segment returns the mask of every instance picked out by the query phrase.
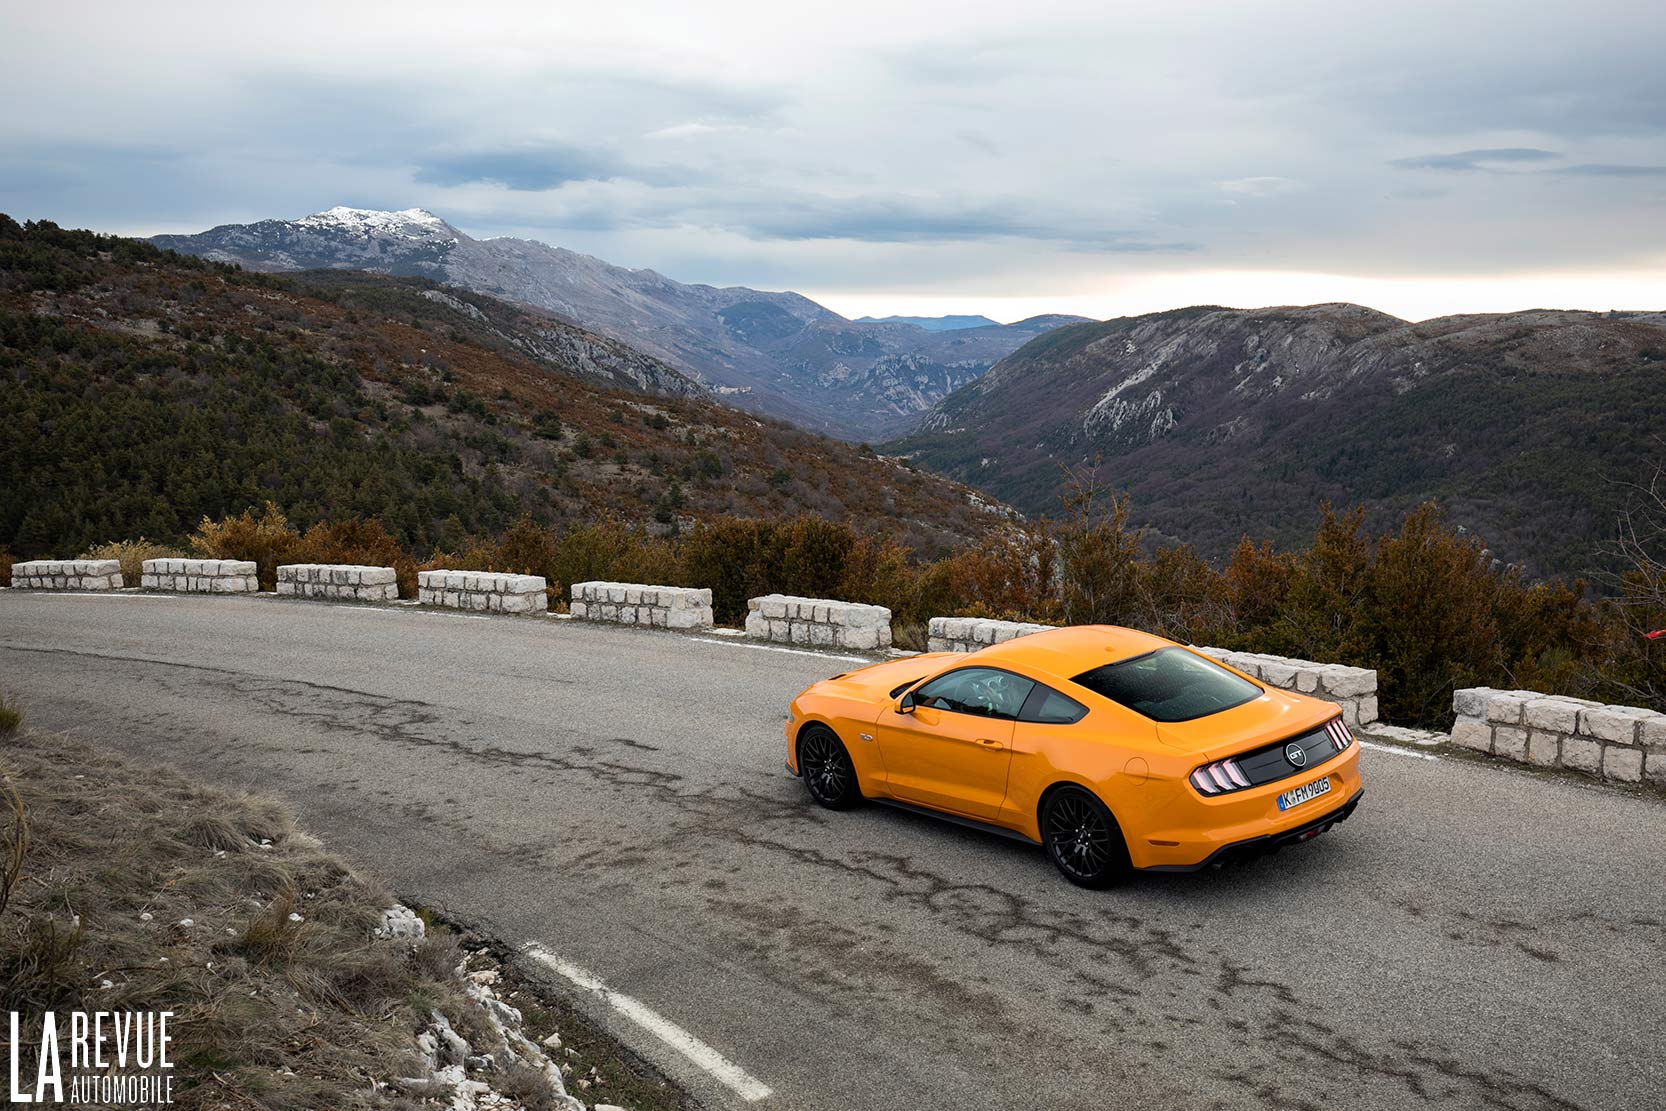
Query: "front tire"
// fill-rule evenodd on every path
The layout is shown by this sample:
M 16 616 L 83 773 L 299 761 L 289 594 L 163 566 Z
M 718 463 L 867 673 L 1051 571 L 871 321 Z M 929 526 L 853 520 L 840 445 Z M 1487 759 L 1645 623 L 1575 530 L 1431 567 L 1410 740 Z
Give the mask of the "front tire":
M 1044 801 L 1040 818 L 1042 838 L 1048 856 L 1068 881 L 1085 888 L 1102 889 L 1123 881 L 1132 870 L 1124 836 L 1110 811 L 1093 793 L 1070 784 L 1052 791 Z
M 853 764 L 841 740 L 830 728 L 819 724 L 808 727 L 800 736 L 798 743 L 798 765 L 801 776 L 812 799 L 825 808 L 837 810 L 848 809 L 860 802 L 862 798 Z

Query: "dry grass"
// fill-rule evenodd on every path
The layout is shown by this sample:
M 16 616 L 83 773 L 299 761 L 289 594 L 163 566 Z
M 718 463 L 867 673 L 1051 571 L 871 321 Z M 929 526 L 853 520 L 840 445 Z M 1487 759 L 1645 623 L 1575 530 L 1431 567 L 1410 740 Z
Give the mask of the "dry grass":
M 0 751 L 0 997 L 31 1026 L 45 1010 L 172 1011 L 175 1105 L 188 1111 L 415 1111 L 450 1106 L 448 1083 L 399 1081 L 427 1074 L 414 1039 L 437 1010 L 474 1046 L 494 1045 L 494 1029 L 464 979 L 464 970 L 502 966 L 483 946 L 467 953 L 455 933 L 433 922 L 421 943 L 376 941 L 372 933 L 393 896 L 383 885 L 329 854 L 272 799 L 204 787 L 168 770 L 143 767 L 67 738 L 14 727 Z M 633 1111 L 685 1108 L 684 1097 L 566 1007 L 519 984 L 508 996 L 529 1016 L 524 1032 L 536 1041 L 558 1030 L 567 1044 L 560 1063 L 575 1078 L 608 1076 L 606 1092 Z M 539 1074 L 506 1058 L 487 1075 L 510 1106 L 539 1111 L 553 1104 Z M 25 1047 L 24 1072 L 36 1067 Z
M 7 911 L 0 915 L 0 997 L 26 1014 L 67 1009 L 174 1010 L 177 1105 L 189 1109 L 387 1108 L 417 1105 L 371 1082 L 420 1073 L 412 1040 L 431 1006 L 464 1026 L 468 1009 L 452 962 L 456 942 L 441 936 L 417 946 L 371 940 L 381 910 L 395 901 L 386 889 L 326 853 L 271 802 L 198 786 L 172 773 L 137 767 L 65 738 L 24 731 L 9 740 L 2 758 L 31 826 L 29 847 Z
M 183 557 L 186 553 L 179 548 L 151 541 L 142 536 L 135 540 L 112 541 L 98 545 L 82 553 L 78 558 L 103 560 L 112 559 L 119 560 L 125 586 L 136 587 L 141 584 L 143 562 L 151 559 Z

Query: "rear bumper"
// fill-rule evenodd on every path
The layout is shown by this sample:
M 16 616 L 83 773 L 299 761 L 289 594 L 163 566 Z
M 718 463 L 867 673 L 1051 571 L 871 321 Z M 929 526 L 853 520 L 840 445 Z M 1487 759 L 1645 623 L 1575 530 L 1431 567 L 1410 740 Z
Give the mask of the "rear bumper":
M 1343 805 L 1288 830 L 1238 841 L 1222 846 L 1200 861 L 1189 864 L 1160 864 L 1143 867 L 1141 871 L 1162 872 L 1191 872 L 1233 861 L 1241 861 L 1278 852 L 1281 848 L 1307 840 L 1350 817 L 1363 797 L 1364 789 L 1358 789 Z

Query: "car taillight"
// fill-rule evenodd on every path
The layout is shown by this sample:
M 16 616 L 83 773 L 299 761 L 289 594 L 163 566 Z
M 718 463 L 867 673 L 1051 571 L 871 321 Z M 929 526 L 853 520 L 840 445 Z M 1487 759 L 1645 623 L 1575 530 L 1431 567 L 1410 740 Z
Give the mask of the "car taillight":
M 1344 751 L 1354 739 L 1351 732 L 1341 717 L 1329 721 L 1325 727 L 1333 748 L 1339 752 Z
M 1234 759 L 1228 758 L 1197 769 L 1190 776 L 1191 783 L 1204 795 L 1215 795 L 1253 786 Z

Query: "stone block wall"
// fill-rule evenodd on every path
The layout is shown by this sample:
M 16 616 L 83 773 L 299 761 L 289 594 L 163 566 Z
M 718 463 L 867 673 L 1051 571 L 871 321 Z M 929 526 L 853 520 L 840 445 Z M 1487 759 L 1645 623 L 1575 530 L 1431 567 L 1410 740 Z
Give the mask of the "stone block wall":
M 747 636 L 774 642 L 808 646 L 871 650 L 888 648 L 892 645 L 891 610 L 881 606 L 772 594 L 749 599 L 745 630 Z
M 123 581 L 119 560 L 35 560 L 15 563 L 12 568 L 12 585 L 14 589 L 106 590 L 123 588 Z
M 711 589 L 702 589 L 597 581 L 572 584 L 570 609 L 571 617 L 585 620 L 604 621 L 673 629 L 710 629 L 714 625 Z
M 435 570 L 419 572 L 419 604 L 474 611 L 513 614 L 540 614 L 547 611 L 546 580 L 541 576 L 471 571 Z
M 1021 636 L 1054 628 L 1049 625 L 976 618 L 950 617 L 933 617 L 928 624 L 928 652 L 971 652 Z
M 276 570 L 276 593 L 285 596 L 367 601 L 395 601 L 398 597 L 397 574 L 395 568 L 378 566 L 301 564 L 279 566 Z
M 1197 651 L 1220 661 L 1271 686 L 1308 695 L 1335 703 L 1342 709 L 1344 720 L 1352 729 L 1370 729 L 1378 720 L 1377 675 L 1376 670 L 1254 653 L 1230 651 L 1209 647 L 1195 647 Z
M 228 594 L 258 592 L 257 565 L 252 561 L 185 559 L 172 558 L 145 560 L 142 565 L 141 585 L 144 590 Z
M 1528 765 L 1574 769 L 1601 778 L 1625 782 L 1647 781 L 1666 787 L 1666 715 L 1639 707 L 1600 704 L 1594 701 L 1519 690 L 1484 688 L 1458 689 L 1454 695 L 1455 721 L 1451 738 L 1454 744 Z

